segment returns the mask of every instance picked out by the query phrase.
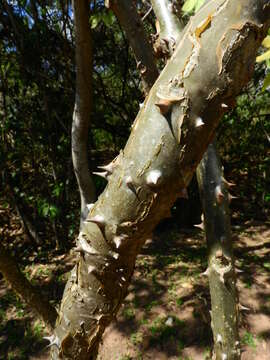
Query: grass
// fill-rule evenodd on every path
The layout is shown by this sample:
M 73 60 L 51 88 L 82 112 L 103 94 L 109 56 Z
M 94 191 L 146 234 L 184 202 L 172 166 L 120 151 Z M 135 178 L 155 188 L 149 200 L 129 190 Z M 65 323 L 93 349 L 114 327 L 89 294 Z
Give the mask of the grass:
M 245 345 L 249 346 L 250 347 L 255 349 L 256 347 L 256 342 L 254 336 L 249 332 L 245 332 L 241 340 L 242 344 Z

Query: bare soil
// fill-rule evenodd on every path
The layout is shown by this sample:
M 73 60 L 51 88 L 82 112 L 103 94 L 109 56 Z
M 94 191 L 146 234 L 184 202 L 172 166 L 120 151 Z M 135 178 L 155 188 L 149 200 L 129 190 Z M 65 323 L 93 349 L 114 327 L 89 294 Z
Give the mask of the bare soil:
M 130 290 L 115 322 L 106 330 L 98 359 L 103 360 L 166 360 L 196 360 L 211 359 L 212 340 L 210 322 L 210 299 L 206 277 L 200 275 L 207 268 L 206 249 L 202 231 L 198 229 L 180 230 L 175 225 L 168 223 L 157 229 L 152 238 L 147 241 L 139 257 Z M 236 264 L 238 270 L 243 272 L 237 272 L 240 303 L 246 308 L 241 311 L 241 326 L 242 360 L 270 360 L 270 223 L 247 222 L 233 227 Z M 46 327 L 37 317 L 11 290 L 1 278 L 0 283 L 0 360 L 7 360 L 45 360 L 49 359 L 49 351 L 43 336 L 48 335 Z M 27 260 L 24 270 L 28 277 L 47 294 L 57 302 L 60 298 L 68 271 L 72 266 L 74 260 L 72 256 L 54 253 L 48 259 L 39 254 L 33 257 L 32 263 Z M 14 237 L 19 236 L 14 229 Z

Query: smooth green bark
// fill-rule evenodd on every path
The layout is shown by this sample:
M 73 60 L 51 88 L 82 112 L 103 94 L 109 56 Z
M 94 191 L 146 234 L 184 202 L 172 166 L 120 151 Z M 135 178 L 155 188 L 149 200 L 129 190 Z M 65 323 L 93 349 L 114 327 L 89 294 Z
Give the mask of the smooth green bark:
M 214 131 L 224 111 L 223 102 L 230 103 L 249 79 L 252 74 L 255 55 L 269 24 L 269 1 L 248 0 L 217 0 L 209 3 L 191 20 L 180 43 L 151 90 L 133 125 L 132 132 L 125 148 L 113 162 L 107 167 L 108 185 L 90 212 L 77 241 L 78 262 L 71 274 L 65 289 L 54 335 L 52 350 L 52 359 L 95 359 L 99 342 L 105 328 L 115 316 L 126 294 L 133 271 L 136 257 L 148 235 L 161 218 L 166 216 L 180 189 L 187 186 L 204 152 L 214 136 Z M 205 120 L 202 125 L 199 119 Z
M 208 255 L 208 267 L 205 273 L 209 279 L 211 302 L 211 324 L 213 332 L 214 344 L 214 351 L 216 360 L 236 360 L 240 359 L 240 347 L 238 329 L 238 297 L 236 289 L 232 240 L 231 233 L 228 194 L 226 183 L 224 180 L 220 162 L 216 149 L 215 144 L 210 144 L 200 164 L 197 169 L 197 176 L 204 215 L 204 223 L 207 243 Z

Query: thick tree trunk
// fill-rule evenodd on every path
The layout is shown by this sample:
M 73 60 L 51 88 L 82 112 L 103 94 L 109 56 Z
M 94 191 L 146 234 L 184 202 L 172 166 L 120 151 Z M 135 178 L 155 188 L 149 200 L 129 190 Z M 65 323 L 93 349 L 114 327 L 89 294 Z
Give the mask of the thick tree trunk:
M 215 360 L 236 360 L 240 359 L 240 347 L 238 331 L 238 298 L 236 288 L 236 282 L 234 268 L 233 250 L 230 225 L 230 218 L 228 204 L 228 193 L 221 169 L 221 165 L 216 151 L 215 144 L 210 144 L 200 164 L 197 169 L 197 176 L 202 203 L 204 216 L 204 224 L 206 236 L 208 252 L 208 267 L 205 273 L 209 278 L 211 301 L 211 314 L 214 343 Z
M 141 19 L 138 14 L 135 6 L 132 0 L 110 0 L 106 2 L 107 6 L 111 8 L 119 20 L 126 34 L 132 49 L 133 49 L 137 63 L 137 66 L 140 72 L 143 82 L 143 89 L 146 94 L 149 92 L 156 79 L 158 76 L 158 70 L 155 64 L 154 56 L 151 45 L 148 41 Z M 140 41 L 137 41 L 139 37 Z
M 96 199 L 95 188 L 92 178 L 91 179 L 88 163 L 88 141 L 89 121 L 92 109 L 92 51 L 91 34 L 89 22 L 89 18 L 90 4 L 89 0 L 83 0 L 79 1 L 73 1 L 73 5 L 75 26 L 76 58 L 76 93 L 72 127 L 72 156 L 74 169 L 78 184 L 80 193 L 81 205 L 81 227 L 88 214 L 87 204 L 93 203 Z
M 12 287 L 22 298 L 28 305 L 36 311 L 38 315 L 42 317 L 42 318 L 46 324 L 53 328 L 57 317 L 57 312 L 44 297 L 40 291 L 33 287 L 27 279 L 20 270 L 16 262 L 7 250 L 6 251 L 0 242 L 0 271 L 8 282 L 10 283 Z
M 255 55 L 269 24 L 270 1 L 260 0 L 217 0 L 211 2 L 197 13 L 188 25 L 182 40 L 151 90 L 135 121 L 129 140 L 125 148 L 107 168 L 108 185 L 90 212 L 77 241 L 78 262 L 71 274 L 65 290 L 54 334 L 52 350 L 52 359 L 62 358 L 76 360 L 95 359 L 99 342 L 105 328 L 115 316 L 125 296 L 133 271 L 136 257 L 145 240 L 159 220 L 166 216 L 180 189 L 187 186 L 203 154 L 213 137 L 218 121 L 225 111 L 223 104 L 230 104 L 252 74 Z

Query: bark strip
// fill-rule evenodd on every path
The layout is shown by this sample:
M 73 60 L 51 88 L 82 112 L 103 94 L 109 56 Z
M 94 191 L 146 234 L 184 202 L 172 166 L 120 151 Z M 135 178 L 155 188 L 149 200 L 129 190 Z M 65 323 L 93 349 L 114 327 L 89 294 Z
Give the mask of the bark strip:
M 256 52 L 266 32 L 270 21 L 269 1 L 261 0 L 215 0 L 204 6 L 190 22 L 181 41 L 151 90 L 133 125 L 132 132 L 125 148 L 107 168 L 108 185 L 91 210 L 77 240 L 78 261 L 69 278 L 63 297 L 52 345 L 52 359 L 63 359 L 83 360 L 95 359 L 99 342 L 105 328 L 115 316 L 126 294 L 133 271 L 136 257 L 146 238 L 160 219 L 166 216 L 180 189 L 187 186 L 204 152 L 213 138 L 215 129 L 225 110 L 222 103 L 230 104 L 252 75 Z M 199 120 L 203 119 L 203 126 Z
M 80 193 L 81 205 L 81 226 L 88 213 L 87 204 L 93 203 L 96 199 L 95 188 L 92 178 L 91 179 L 88 163 L 88 138 L 89 124 L 92 108 L 92 42 L 89 21 L 90 1 L 86 0 L 77 1 L 73 0 L 73 5 L 75 28 L 76 58 L 76 88 L 75 103 L 73 115 L 72 130 L 72 155 L 73 165 Z

